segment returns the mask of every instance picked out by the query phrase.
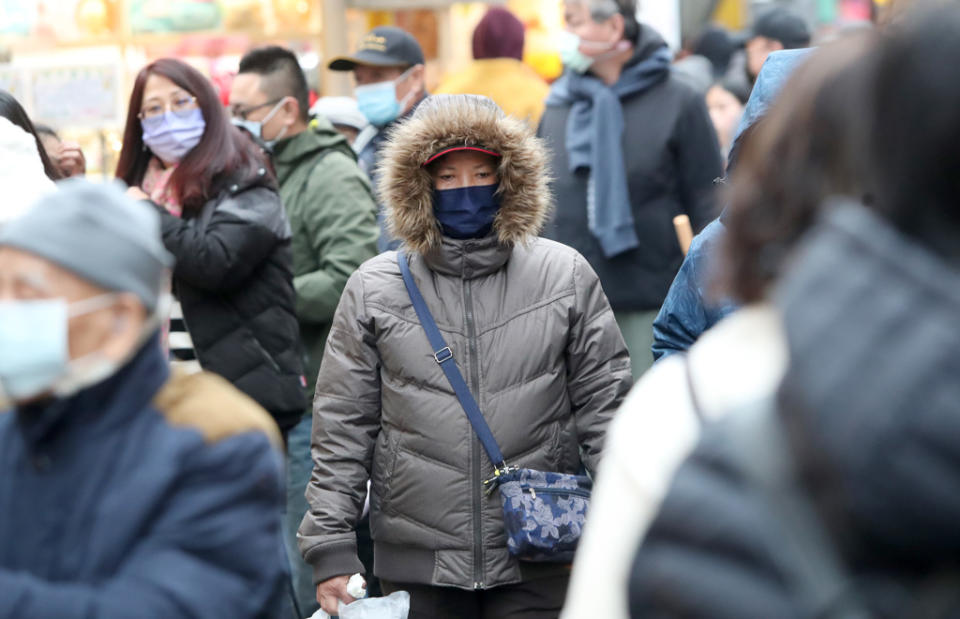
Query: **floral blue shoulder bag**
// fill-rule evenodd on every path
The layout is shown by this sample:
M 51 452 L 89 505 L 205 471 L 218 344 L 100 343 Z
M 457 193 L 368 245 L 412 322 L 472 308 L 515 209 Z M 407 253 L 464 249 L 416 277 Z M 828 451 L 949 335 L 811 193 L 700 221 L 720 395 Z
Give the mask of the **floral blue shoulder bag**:
M 501 497 L 508 550 L 512 556 L 524 561 L 568 563 L 572 561 L 583 527 L 589 502 L 592 481 L 588 476 L 523 469 L 507 464 L 492 433 L 454 360 L 454 356 L 439 330 L 411 274 L 406 256 L 399 251 L 397 261 L 413 306 L 434 352 L 434 358 L 446 376 L 475 432 L 494 466 L 494 477 L 484 482 L 488 496 L 498 489 Z

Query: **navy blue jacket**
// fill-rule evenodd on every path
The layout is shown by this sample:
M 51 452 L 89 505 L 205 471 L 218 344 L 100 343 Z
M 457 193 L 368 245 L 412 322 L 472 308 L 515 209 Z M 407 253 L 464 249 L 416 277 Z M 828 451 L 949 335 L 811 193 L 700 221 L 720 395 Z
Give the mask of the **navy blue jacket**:
M 0 414 L 0 619 L 256 618 L 270 616 L 286 572 L 281 531 L 281 459 L 276 447 L 277 431 L 264 410 L 218 377 L 207 374 L 169 379 L 166 360 L 154 340 L 115 376 L 68 399 Z
M 683 263 L 668 292 L 663 305 L 653 324 L 654 342 L 652 349 L 655 361 L 671 354 L 688 350 L 701 335 L 737 308 L 731 301 L 714 300 L 710 295 L 711 258 L 715 253 L 718 242 L 723 236 L 725 228 L 718 218 L 693 239 Z

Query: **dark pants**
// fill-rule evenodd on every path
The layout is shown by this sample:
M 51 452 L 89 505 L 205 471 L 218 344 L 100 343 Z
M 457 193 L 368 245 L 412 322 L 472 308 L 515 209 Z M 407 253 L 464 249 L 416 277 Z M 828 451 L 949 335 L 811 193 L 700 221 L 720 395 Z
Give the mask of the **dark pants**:
M 385 594 L 407 590 L 411 596 L 411 607 L 408 619 L 555 619 L 559 616 L 566 594 L 569 576 L 563 575 L 480 591 L 470 591 L 447 587 L 380 581 Z

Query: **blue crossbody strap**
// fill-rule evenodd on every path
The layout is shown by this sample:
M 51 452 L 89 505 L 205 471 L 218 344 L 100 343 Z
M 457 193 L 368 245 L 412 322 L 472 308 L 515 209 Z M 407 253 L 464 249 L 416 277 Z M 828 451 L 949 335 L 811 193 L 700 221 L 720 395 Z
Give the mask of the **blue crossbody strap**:
M 434 359 L 441 368 L 454 391 L 466 415 L 495 468 L 498 477 L 509 469 L 505 462 L 499 447 L 491 431 L 482 414 L 478 405 L 455 362 L 453 352 L 446 343 L 410 272 L 408 261 L 403 252 L 398 252 L 397 259 L 406 288 L 416 313 L 434 352 Z

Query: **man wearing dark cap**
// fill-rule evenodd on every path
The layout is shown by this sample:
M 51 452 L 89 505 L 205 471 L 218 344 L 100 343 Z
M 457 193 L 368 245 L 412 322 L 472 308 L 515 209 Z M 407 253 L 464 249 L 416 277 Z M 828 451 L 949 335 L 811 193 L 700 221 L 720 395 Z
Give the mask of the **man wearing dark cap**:
M 748 76 L 752 85 L 769 54 L 778 50 L 804 48 L 809 46 L 811 38 L 810 32 L 807 24 L 803 18 L 788 9 L 780 7 L 775 7 L 765 11 L 758 16 L 751 31 L 751 35 L 745 46 Z
M 399 27 L 377 27 L 362 38 L 356 54 L 333 59 L 328 66 L 331 71 L 352 71 L 355 79 L 355 94 L 359 108 L 377 132 L 363 144 L 355 144 L 361 169 L 371 177 L 375 193 L 377 186 L 377 166 L 381 149 L 392 125 L 409 114 L 427 95 L 425 84 L 425 61 L 421 47 L 414 37 Z M 378 220 L 382 232 L 377 246 L 380 251 L 397 248 L 398 242 L 390 238 L 385 227 L 382 205 L 379 200 Z
M 149 207 L 129 200 L 118 187 L 71 180 L 0 229 L 0 471 L 0 619 L 175 617 L 259 618 L 274 615 L 286 576 L 279 507 L 283 499 L 279 431 L 270 417 L 258 404 L 213 373 L 172 376 L 159 338 L 172 259 L 161 242 L 159 216 Z

